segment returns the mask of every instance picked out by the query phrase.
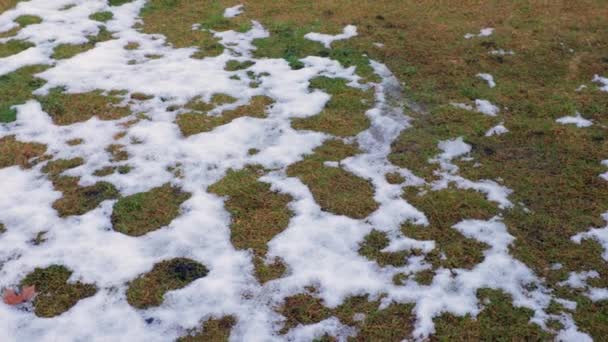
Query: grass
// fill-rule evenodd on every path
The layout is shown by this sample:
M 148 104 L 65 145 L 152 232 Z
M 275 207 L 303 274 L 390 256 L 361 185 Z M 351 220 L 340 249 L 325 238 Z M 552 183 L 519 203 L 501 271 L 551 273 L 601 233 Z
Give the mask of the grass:
M 102 12 L 97 12 L 90 15 L 89 18 L 100 22 L 106 22 L 112 19 L 113 19 L 113 13 L 108 11 L 100 11 Z
M 283 231 L 287 226 L 292 213 L 287 207 L 288 203 L 292 200 L 291 196 L 272 191 L 269 184 L 258 181 L 259 177 L 265 172 L 262 169 L 251 167 L 241 170 L 229 170 L 223 179 L 209 187 L 209 191 L 220 196 L 227 196 L 225 203 L 226 208 L 230 213 L 232 217 L 230 229 L 231 233 L 231 241 L 236 249 L 252 249 L 256 274 L 261 283 L 280 277 L 285 270 L 283 265 L 277 260 L 274 265 L 265 265 L 263 261 L 268 248 L 267 243 L 275 236 Z
M 230 60 L 226 63 L 225 70 L 230 71 L 235 71 L 247 69 L 255 64 L 255 62 L 251 61 L 245 61 L 241 62 L 236 60 Z
M 60 217 L 64 217 L 78 215 L 82 215 L 98 207 L 103 201 L 117 198 L 119 194 L 115 187 L 111 183 L 103 182 L 98 182 L 93 185 L 83 187 L 78 184 L 79 178 L 75 177 L 59 176 L 51 179 L 56 190 L 63 193 L 63 197 L 55 201 L 52 206 L 58 213 Z
M 391 253 L 381 252 L 381 250 L 389 246 L 389 240 L 385 233 L 375 230 L 369 233 L 361 244 L 359 249 L 359 253 L 369 259 L 377 262 L 381 266 L 393 265 L 394 266 L 404 266 L 407 260 L 406 259 L 409 255 L 408 251 Z
M 323 210 L 339 215 L 344 215 L 359 219 L 364 218 L 377 209 L 378 205 L 373 198 L 374 190 L 370 182 L 355 175 L 339 167 L 328 167 L 323 164 L 327 161 L 339 161 L 359 153 L 358 148 L 353 145 L 348 145 L 338 140 L 331 140 L 314 150 L 313 154 L 308 156 L 303 160 L 288 167 L 287 172 L 290 177 L 298 177 L 311 191 L 315 200 Z
M 87 37 L 88 42 L 81 44 L 60 44 L 56 46 L 51 57 L 54 59 L 66 59 L 71 58 L 79 54 L 87 51 L 95 47 L 97 43 L 105 41 L 112 39 L 112 33 L 106 30 L 105 26 L 101 26 L 97 35 L 91 35 Z
M 72 271 L 65 267 L 60 265 L 53 265 L 46 268 L 37 268 L 31 273 L 26 276 L 21 282 L 22 286 L 28 286 L 35 285 L 37 294 L 34 300 L 34 311 L 38 317 L 53 317 L 61 314 L 67 311 L 82 299 L 93 296 L 97 290 L 95 286 L 91 284 L 86 284 L 79 282 L 71 283 L 67 281 L 71 277 Z
M 38 99 L 42 105 L 42 109 L 51 116 L 55 124 L 60 125 L 70 125 L 79 122 L 83 122 L 88 120 L 95 116 L 101 120 L 115 120 L 132 114 L 128 107 L 122 107 L 117 105 L 121 100 L 118 96 L 104 95 L 100 90 L 84 93 L 65 93 L 62 88 L 54 88 L 49 91 L 48 95 L 39 97 Z
M 153 269 L 148 273 L 141 275 L 130 283 L 127 292 L 127 300 L 129 304 L 138 309 L 144 309 L 161 305 L 167 292 L 183 288 L 192 282 L 207 275 L 208 271 L 205 266 L 195 261 L 185 258 L 177 258 L 163 261 L 154 265 Z
M 29 99 L 33 98 L 32 92 L 45 84 L 45 81 L 34 76 L 35 74 L 44 71 L 47 67 L 45 66 L 36 65 L 21 68 L 13 72 L 0 76 L 0 122 L 8 123 L 16 120 L 16 110 L 10 107 L 21 104 Z
M 139 193 L 122 198 L 115 203 L 111 219 L 115 231 L 132 236 L 141 236 L 170 224 L 180 213 L 180 207 L 191 195 L 183 192 L 179 189 L 168 184 L 166 184 L 160 187 L 154 188 L 147 192 Z
M 32 166 L 31 162 L 33 158 L 40 157 L 45 153 L 47 149 L 46 145 L 35 143 L 21 142 L 16 140 L 15 136 L 7 136 L 0 139 L 0 168 L 3 168 L 16 165 L 24 168 L 28 168 Z
M 66 170 L 74 168 L 80 166 L 84 164 L 84 159 L 78 157 L 71 159 L 60 159 L 48 162 L 42 169 L 42 172 L 49 174 L 51 176 L 57 176 Z
M 187 137 L 192 135 L 210 131 L 217 127 L 227 124 L 238 118 L 246 116 L 258 118 L 264 118 L 266 115 L 266 108 L 274 102 L 267 96 L 254 96 L 248 105 L 242 106 L 233 110 L 223 111 L 219 116 L 211 116 L 194 112 L 185 113 L 178 116 L 176 121 L 183 135 Z M 199 111 L 208 111 L 214 105 L 203 102 L 195 102 L 187 105 L 186 108 Z
M 42 18 L 38 16 L 32 15 L 22 15 L 18 17 L 13 20 L 21 26 L 21 27 L 25 27 L 31 25 L 37 24 L 42 22 Z
M 4 43 L 0 43 L 0 58 L 2 58 L 17 54 L 29 48 L 35 46 L 31 43 L 26 41 L 20 40 L 10 40 Z
M 346 79 L 332 78 L 322 76 L 311 80 L 310 83 L 310 88 L 315 89 L 320 89 L 330 94 L 331 98 L 323 110 L 317 115 L 307 118 L 297 118 L 292 120 L 292 125 L 295 129 L 304 130 L 311 130 L 318 131 L 342 137 L 354 136 L 366 129 L 370 127 L 370 122 L 365 113 L 373 104 L 373 93 L 371 90 L 365 91 L 348 86 Z
M 232 316 L 226 316 L 219 319 L 209 319 L 202 324 L 202 330 L 199 332 L 194 331 L 189 334 L 178 339 L 177 342 L 204 342 L 208 341 L 227 342 L 229 338 L 232 327 L 236 324 L 236 319 Z

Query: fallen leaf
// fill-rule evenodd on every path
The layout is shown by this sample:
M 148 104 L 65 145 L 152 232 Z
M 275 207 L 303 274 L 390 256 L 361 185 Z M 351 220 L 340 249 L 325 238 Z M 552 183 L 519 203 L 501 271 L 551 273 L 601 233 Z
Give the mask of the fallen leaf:
M 36 295 L 35 286 L 29 286 L 23 288 L 21 292 L 18 295 L 13 289 L 5 289 L 3 295 L 3 300 L 5 304 L 12 305 L 17 305 L 28 301 L 32 299 Z

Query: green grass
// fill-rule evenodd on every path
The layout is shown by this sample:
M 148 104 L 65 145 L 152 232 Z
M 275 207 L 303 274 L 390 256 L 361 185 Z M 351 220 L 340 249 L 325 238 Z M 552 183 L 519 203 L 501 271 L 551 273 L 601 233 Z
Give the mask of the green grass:
M 287 204 L 292 200 L 291 196 L 272 191 L 269 184 L 257 180 L 264 173 L 262 169 L 252 167 L 240 170 L 229 170 L 223 179 L 209 187 L 210 192 L 222 196 L 227 196 L 225 205 L 232 217 L 230 228 L 231 241 L 236 249 L 251 249 L 253 253 L 256 276 L 262 283 L 281 276 L 285 269 L 283 265 L 277 260 L 274 265 L 265 265 L 263 261 L 268 248 L 267 243 L 276 235 L 282 232 L 287 226 L 292 215 L 291 211 L 287 208 Z
M 391 253 L 381 252 L 381 250 L 389 246 L 389 240 L 385 233 L 375 230 L 374 230 L 368 234 L 360 245 L 359 253 L 369 259 L 377 262 L 381 266 L 393 265 L 394 266 L 404 266 L 407 260 L 405 259 L 409 256 L 409 252 L 401 252 Z
M 113 17 L 113 13 L 108 11 L 100 11 L 102 12 L 97 12 L 90 15 L 89 18 L 100 22 L 106 22 L 112 19 Z
M 230 71 L 234 71 L 246 69 L 254 65 L 255 63 L 256 62 L 249 61 L 245 61 L 241 62 L 236 60 L 230 60 L 226 63 L 225 70 Z
M 11 122 L 16 120 L 16 110 L 11 108 L 12 106 L 24 103 L 27 100 L 33 98 L 32 92 L 45 84 L 45 81 L 34 76 L 37 73 L 44 71 L 48 67 L 36 65 L 21 68 L 13 72 L 0 76 L 0 122 Z
M 79 122 L 85 121 L 95 116 L 102 120 L 115 120 L 131 114 L 129 107 L 121 107 L 117 105 L 121 101 L 120 97 L 111 95 L 105 95 L 100 91 L 95 91 L 84 93 L 65 93 L 62 88 L 54 88 L 49 91 L 48 95 L 38 97 L 38 101 L 41 103 L 43 110 L 51 116 L 55 124 L 60 125 L 70 125 Z
M 30 15 L 22 15 L 13 20 L 17 23 L 22 27 L 25 27 L 30 25 L 37 24 L 42 22 L 42 18 L 38 16 Z
M 61 176 L 52 178 L 53 185 L 57 191 L 64 193 L 62 197 L 54 202 L 52 206 L 58 213 L 60 217 L 72 216 L 77 215 L 82 215 L 98 207 L 103 201 L 117 198 L 119 194 L 115 187 L 111 184 L 106 182 L 98 182 L 93 185 L 83 187 L 78 184 L 80 178 Z
M 26 276 L 21 282 L 22 286 L 29 286 L 34 285 L 36 289 L 37 295 L 34 300 L 34 311 L 38 317 L 53 317 L 61 314 L 67 311 L 75 305 L 82 299 L 93 296 L 97 290 L 94 285 L 77 282 L 67 282 L 73 272 L 62 265 L 53 265 L 46 268 L 37 268 L 31 273 Z
M 66 59 L 71 58 L 79 54 L 87 51 L 95 47 L 97 43 L 106 41 L 112 39 L 112 33 L 106 30 L 105 26 L 101 26 L 97 35 L 93 36 L 87 36 L 88 42 L 81 44 L 60 44 L 56 46 L 51 57 L 54 59 Z
M 42 168 L 42 172 L 49 174 L 49 176 L 57 176 L 66 170 L 74 168 L 80 166 L 84 164 L 84 159 L 79 157 L 71 159 L 62 159 L 54 160 L 49 162 Z
M 35 45 L 27 41 L 19 40 L 10 40 L 4 43 L 0 43 L 0 58 L 2 58 L 17 54 Z
M 310 81 L 310 88 L 315 89 L 320 89 L 330 94 L 331 98 L 323 110 L 317 115 L 307 118 L 297 118 L 292 120 L 292 125 L 295 129 L 304 130 L 311 130 L 318 131 L 342 137 L 354 136 L 366 129 L 370 127 L 370 122 L 365 113 L 373 104 L 373 91 L 364 91 L 348 86 L 346 80 L 337 78 L 318 77 Z
M 130 283 L 126 293 L 128 303 L 139 310 L 161 305 L 167 292 L 183 288 L 192 282 L 207 275 L 208 271 L 205 266 L 195 261 L 185 258 L 176 258 L 157 263 L 150 272 L 141 275 Z
M 328 167 L 323 164 L 327 161 L 340 161 L 359 152 L 356 146 L 345 144 L 338 140 L 329 140 L 323 145 L 314 150 L 313 154 L 308 156 L 303 160 L 288 167 L 287 174 L 291 177 L 298 177 L 311 191 L 315 200 L 323 210 L 339 215 L 344 215 L 360 219 L 367 216 L 377 209 L 378 205 L 373 198 L 374 190 L 370 182 L 355 175 L 339 167 Z
M 179 189 L 168 184 L 166 184 L 160 187 L 154 188 L 147 192 L 139 193 L 122 198 L 115 203 L 111 219 L 113 224 L 114 230 L 130 236 L 141 236 L 170 224 L 180 213 L 180 207 L 182 203 L 189 199 L 191 195 L 183 192 Z
M 204 112 L 212 109 L 214 105 L 203 102 L 196 102 L 186 105 L 187 109 L 195 110 L 197 112 L 192 112 L 181 114 L 177 117 L 176 121 L 183 135 L 187 137 L 192 135 L 210 131 L 217 127 L 227 124 L 240 117 L 249 116 L 249 117 L 264 118 L 266 115 L 266 108 L 272 104 L 273 100 L 265 96 L 254 96 L 251 100 L 249 104 L 237 108 L 233 110 L 224 111 L 219 115 L 209 116 Z

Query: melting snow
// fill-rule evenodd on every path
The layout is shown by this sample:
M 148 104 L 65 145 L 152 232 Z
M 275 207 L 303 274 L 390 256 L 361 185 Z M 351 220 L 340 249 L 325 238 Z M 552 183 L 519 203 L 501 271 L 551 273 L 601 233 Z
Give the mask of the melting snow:
M 231 18 L 235 17 L 239 15 L 243 12 L 244 5 L 240 4 L 232 7 L 226 8 L 224 12 L 224 17 L 227 18 Z
M 501 123 L 493 127 L 486 132 L 485 136 L 490 136 L 501 135 L 509 132 L 509 130 L 505 127 L 503 123 Z
M 496 116 L 500 111 L 500 109 L 495 105 L 490 102 L 491 101 L 481 99 L 477 99 L 476 101 L 475 99 L 476 110 L 479 112 L 489 116 Z
M 326 48 L 330 48 L 332 43 L 339 40 L 345 40 L 357 36 L 357 27 L 353 25 L 347 25 L 343 30 L 343 34 L 333 35 L 318 33 L 312 33 L 314 32 L 309 33 L 304 36 L 306 39 L 319 42 L 323 44 Z
M 489 54 L 494 55 L 504 56 L 509 55 L 514 55 L 515 53 L 515 52 L 511 50 L 498 49 L 496 50 L 491 50 L 489 53 Z
M 491 88 L 493 88 L 497 85 L 496 84 L 492 75 L 487 73 L 478 73 L 476 76 L 484 80 L 489 84 L 487 85 Z
M 494 31 L 494 28 L 482 28 L 478 34 L 474 34 L 470 33 L 465 34 L 464 37 L 466 39 L 470 39 L 476 37 L 484 37 L 492 35 Z
M 592 81 L 595 82 L 599 83 L 602 85 L 599 89 L 602 91 L 608 92 L 608 78 L 604 77 L 600 77 L 599 75 L 594 75 L 594 77 Z
M 360 77 L 334 60 L 318 57 L 303 58 L 304 69 L 292 70 L 284 59 L 252 59 L 252 40 L 270 35 L 258 22 L 247 32 L 214 32 L 226 49 L 220 56 L 192 60 L 193 48 L 174 49 L 161 36 L 144 34 L 134 29 L 144 0 L 110 8 L 106 0 L 30 0 L 0 15 L 0 31 L 14 27 L 13 19 L 23 14 L 39 15 L 43 21 L 20 30 L 16 38 L 31 41 L 35 46 L 14 56 L 0 59 L 0 75 L 24 66 L 41 63 L 53 66 L 37 76 L 49 81 L 36 93 L 43 94 L 53 87 L 64 86 L 68 92 L 125 90 L 153 95 L 152 99 L 131 104 L 131 109 L 149 116 L 127 128 L 127 135 L 115 142 L 114 137 L 133 116 L 113 121 L 90 120 L 67 126 L 56 126 L 35 99 L 17 107 L 17 122 L 0 125 L 0 137 L 15 135 L 18 140 L 45 143 L 54 159 L 84 157 L 85 165 L 67 171 L 85 186 L 101 180 L 92 173 L 111 161 L 104 148 L 111 143 L 125 143 L 133 171 L 103 178 L 117 187 L 123 196 L 144 191 L 170 182 L 193 195 L 182 206 L 182 215 L 165 227 L 137 239 L 112 231 L 111 216 L 114 200 L 108 200 L 83 216 L 60 218 L 51 206 L 61 195 L 41 172 L 44 162 L 28 170 L 12 167 L 0 169 L 0 220 L 8 230 L 0 236 L 0 288 L 15 286 L 32 269 L 61 263 L 74 271 L 71 280 L 97 284 L 99 291 L 60 316 L 42 320 L 30 312 L 0 304 L 0 328 L 6 341 L 102 340 L 171 341 L 208 318 L 233 315 L 238 319 L 230 339 L 252 341 L 311 340 L 329 333 L 344 339 L 357 333 L 333 317 L 311 325 L 298 326 L 284 336 L 278 334 L 283 318 L 274 309 L 287 297 L 304 291 L 307 286 L 315 286 L 325 305 L 334 308 L 350 296 L 368 294 L 374 299 L 383 294 L 382 309 L 394 302 L 415 304 L 415 338 L 424 338 L 434 332 L 433 318 L 444 312 L 477 315 L 482 309 L 475 293 L 482 287 L 500 289 L 511 295 L 515 306 L 529 308 L 535 313 L 531 321 L 546 329 L 546 321 L 557 318 L 564 326 L 559 336 L 574 342 L 590 338 L 578 331 L 569 313 L 550 314 L 545 311 L 554 297 L 528 267 L 508 254 L 514 239 L 498 216 L 488 221 L 465 220 L 452 227 L 466 236 L 488 244 L 483 261 L 472 269 L 438 269 L 431 285 L 421 285 L 409 278 L 404 285 L 394 285 L 392 278 L 399 273 L 410 275 L 430 267 L 423 255 L 411 256 L 403 267 L 382 267 L 358 254 L 359 245 L 373 228 L 385 232 L 391 241 L 385 251 L 419 250 L 425 255 L 436 248 L 434 241 L 417 240 L 404 235 L 400 228 L 405 221 L 428 226 L 427 217 L 403 199 L 401 186 L 388 183 L 384 175 L 394 171 L 405 177 L 408 185 L 421 186 L 425 181 L 388 162 L 391 144 L 410 123 L 403 112 L 399 82 L 382 63 L 370 63 L 383 82 L 358 85 Z M 319 114 L 331 95 L 309 88 L 309 80 L 321 76 L 345 78 L 353 85 L 375 90 L 375 105 L 366 113 L 372 126 L 355 137 L 363 153 L 334 164 L 372 182 L 379 208 L 367 218 L 358 220 L 322 211 L 309 190 L 298 178 L 287 177 L 285 170 L 331 137 L 324 133 L 293 130 L 289 120 Z M 235 250 L 230 241 L 230 217 L 224 206 L 224 199 L 206 192 L 207 187 L 221 179 L 229 169 L 241 169 L 250 163 L 274 170 L 260 179 L 275 190 L 292 196 L 289 206 L 294 213 L 288 227 L 269 242 L 268 259 L 282 258 L 289 270 L 285 276 L 262 285 L 254 277 L 251 251 Z M 177 114 L 167 110 L 167 106 L 182 105 L 198 95 L 205 99 L 221 92 L 237 98 L 236 106 L 248 103 L 254 95 L 270 96 L 277 103 L 267 109 L 267 118 L 242 117 L 212 131 L 183 138 L 174 122 Z M 125 299 L 126 284 L 158 262 L 175 257 L 187 257 L 205 264 L 211 272 L 185 288 L 167 293 L 161 307 L 136 311 Z M 439 142 L 442 153 L 431 161 L 441 165 L 433 190 L 455 183 L 459 188 L 479 190 L 502 207 L 508 207 L 511 190 L 491 180 L 471 181 L 460 176 L 452 160 L 466 155 L 473 149 L 460 138 Z M 87 17 L 101 10 L 111 11 L 115 18 L 106 23 L 114 38 L 72 58 L 57 62 L 50 58 L 54 47 L 62 43 L 84 43 L 87 35 L 98 33 L 98 24 Z M 246 71 L 226 72 L 223 65 L 232 59 L 256 61 L 248 70 L 264 75 L 258 88 L 249 87 Z M 355 26 L 347 26 L 339 36 L 310 33 L 306 37 L 330 46 L 333 41 L 357 35 Z M 476 100 L 476 109 L 495 116 L 499 109 L 486 100 Z M 47 231 L 47 242 L 35 247 L 28 243 L 39 231 Z M 181 164 L 183 177 L 177 178 L 166 168 Z M 82 145 L 70 146 L 65 141 L 83 137 Z M 140 43 L 137 50 L 123 49 L 128 42 Z M 479 36 L 491 35 L 493 29 L 483 29 Z M 163 56 L 158 59 L 146 58 L 149 53 Z M 260 152 L 252 156 L 247 151 L 254 148 Z M 68 4 L 76 6 L 61 11 Z
M 583 118 L 581 114 L 578 112 L 576 112 L 576 116 L 566 116 L 558 119 L 555 121 L 561 124 L 573 124 L 580 128 L 583 128 L 591 126 L 593 124 L 590 120 Z
M 585 239 L 592 239 L 596 241 L 601 244 L 604 250 L 602 256 L 604 260 L 608 261 L 608 223 L 606 227 L 600 228 L 593 228 L 586 232 L 580 233 L 572 237 L 572 241 L 573 241 L 579 244 Z M 604 220 L 608 222 L 608 211 L 602 215 Z

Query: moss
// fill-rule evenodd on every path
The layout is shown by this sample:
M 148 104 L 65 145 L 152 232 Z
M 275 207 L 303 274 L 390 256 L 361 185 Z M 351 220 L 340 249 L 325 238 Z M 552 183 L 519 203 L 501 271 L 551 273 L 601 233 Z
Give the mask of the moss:
M 97 43 L 105 41 L 112 39 L 112 35 L 106 28 L 102 26 L 99 30 L 98 34 L 94 36 L 87 36 L 88 42 L 81 44 L 60 44 L 56 46 L 51 57 L 54 59 L 66 59 L 71 58 L 78 54 L 85 52 L 95 47 Z
M 298 163 L 289 166 L 287 172 L 290 177 L 297 177 L 308 186 L 316 201 L 323 210 L 339 215 L 344 215 L 359 219 L 364 218 L 377 209 L 378 205 L 373 198 L 374 189 L 370 182 L 338 167 L 328 167 L 324 165 L 324 161 L 339 161 L 357 153 L 357 146 L 348 145 L 338 140 L 331 140 L 314 150 L 313 154 Z
M 6 57 L 17 54 L 35 45 L 27 41 L 19 40 L 10 40 L 4 43 L 0 43 L 0 58 Z
M 230 212 L 232 219 L 230 228 L 231 234 L 231 241 L 236 249 L 252 249 L 254 256 L 254 265 L 260 283 L 279 277 L 283 274 L 285 267 L 279 260 L 269 265 L 265 265 L 263 259 L 268 249 L 267 244 L 272 238 L 283 231 L 287 226 L 292 215 L 291 211 L 287 208 L 287 204 L 292 200 L 291 196 L 272 191 L 269 184 L 261 182 L 257 179 L 263 174 L 262 170 L 251 167 L 237 171 L 229 170 L 223 179 L 209 187 L 209 191 L 221 196 L 228 196 L 225 202 L 226 209 Z
M 184 288 L 192 282 L 207 275 L 208 271 L 205 266 L 193 260 L 182 258 L 175 258 L 155 264 L 151 271 L 140 276 L 131 282 L 127 290 L 127 300 L 129 304 L 139 309 L 144 309 L 161 305 L 167 292 Z
M 472 268 L 483 260 L 483 251 L 489 248 L 487 245 L 465 237 L 452 227 L 459 222 L 465 219 L 476 219 L 487 220 L 494 216 L 498 210 L 495 205 L 487 201 L 482 194 L 471 190 L 447 189 L 436 191 L 430 191 L 423 195 L 406 196 L 406 200 L 425 214 L 431 224 L 426 227 L 418 227 L 406 224 L 403 229 L 405 235 L 416 239 L 429 240 L 434 240 L 438 247 L 427 256 L 435 267 L 456 268 Z M 444 253 L 444 257 L 439 253 Z
M 44 71 L 47 67 L 45 66 L 36 65 L 21 68 L 13 72 L 0 76 L 0 122 L 13 122 L 16 118 L 16 110 L 11 108 L 12 106 L 24 103 L 28 99 L 33 98 L 32 92 L 45 84 L 44 80 L 35 77 L 32 75 Z
M 22 15 L 18 17 L 13 20 L 21 26 L 21 27 L 25 27 L 30 25 L 37 24 L 42 22 L 42 20 L 39 16 L 31 15 Z
M 330 78 L 322 76 L 311 80 L 310 87 L 314 89 L 322 89 L 330 94 L 331 98 L 321 113 L 309 118 L 297 118 L 292 120 L 292 125 L 295 129 L 306 130 L 313 130 L 327 133 L 343 137 L 347 137 L 356 135 L 370 126 L 370 122 L 365 113 L 368 108 L 372 105 L 373 97 L 372 91 L 363 91 L 359 89 L 348 86 L 346 79 Z
M 202 326 L 202 330 L 199 332 L 193 331 L 187 336 L 182 337 L 177 340 L 177 342 L 204 342 L 208 341 L 227 342 L 229 338 L 232 327 L 236 324 L 236 319 L 232 316 L 226 316 L 219 319 L 210 319 L 204 322 Z
M 389 244 L 389 240 L 385 233 L 375 230 L 369 233 L 361 244 L 359 249 L 359 253 L 369 259 L 377 262 L 381 266 L 391 265 L 396 266 L 405 266 L 409 252 L 401 252 L 391 253 L 381 252 L 382 249 L 386 248 Z
M 191 195 L 183 192 L 179 189 L 168 184 L 166 184 L 160 187 L 154 188 L 147 192 L 139 193 L 122 198 L 115 203 L 111 219 L 115 231 L 132 236 L 140 236 L 168 225 L 179 215 L 181 204 L 190 198 Z
M 229 60 L 226 64 L 225 70 L 230 71 L 234 71 L 246 69 L 254 65 L 256 63 L 252 61 L 245 61 L 241 62 L 237 60 Z
M 240 117 L 247 116 L 251 117 L 262 118 L 266 116 L 266 108 L 274 102 L 266 96 L 254 96 L 249 104 L 232 110 L 222 112 L 219 116 L 210 116 L 202 114 L 192 113 L 187 113 L 179 115 L 176 121 L 183 135 L 188 136 L 210 131 L 219 126 L 227 124 Z M 188 109 L 203 110 L 209 108 L 211 105 L 203 103 L 198 103 L 189 105 Z
M 89 18 L 100 22 L 106 22 L 112 19 L 113 19 L 113 13 L 108 11 L 100 11 L 102 12 L 97 12 L 90 15 Z
M 56 176 L 67 170 L 80 166 L 84 164 L 84 160 L 78 156 L 77 158 L 67 159 L 60 159 L 48 162 L 42 169 L 42 172 L 47 173 L 51 176 Z
M 22 286 L 35 286 L 37 294 L 33 302 L 36 315 L 40 317 L 53 317 L 61 314 L 69 310 L 82 299 L 93 296 L 97 290 L 95 286 L 91 284 L 86 284 L 79 282 L 71 283 L 67 282 L 73 272 L 61 265 L 53 265 L 46 268 L 37 268 L 31 273 L 26 276 L 21 282 Z
M 62 125 L 70 125 L 79 122 L 86 121 L 95 116 L 102 120 L 115 120 L 127 116 L 131 113 L 128 107 L 119 107 L 120 97 L 109 95 L 103 95 L 101 91 L 95 91 L 84 93 L 66 93 L 60 88 L 55 88 L 50 90 L 48 95 L 44 96 L 38 98 L 44 111 L 48 113 L 52 118 L 55 124 Z
M 538 326 L 530 322 L 533 312 L 529 309 L 513 307 L 511 297 L 498 290 L 482 289 L 478 291 L 478 297 L 489 300 L 489 304 L 485 306 L 479 315 L 475 318 L 469 316 L 461 317 L 445 314 L 435 319 L 436 334 L 431 340 L 442 341 L 458 340 L 463 341 L 471 340 L 486 341 L 507 341 L 522 340 L 547 341 L 552 340 L 551 334 L 545 332 Z

